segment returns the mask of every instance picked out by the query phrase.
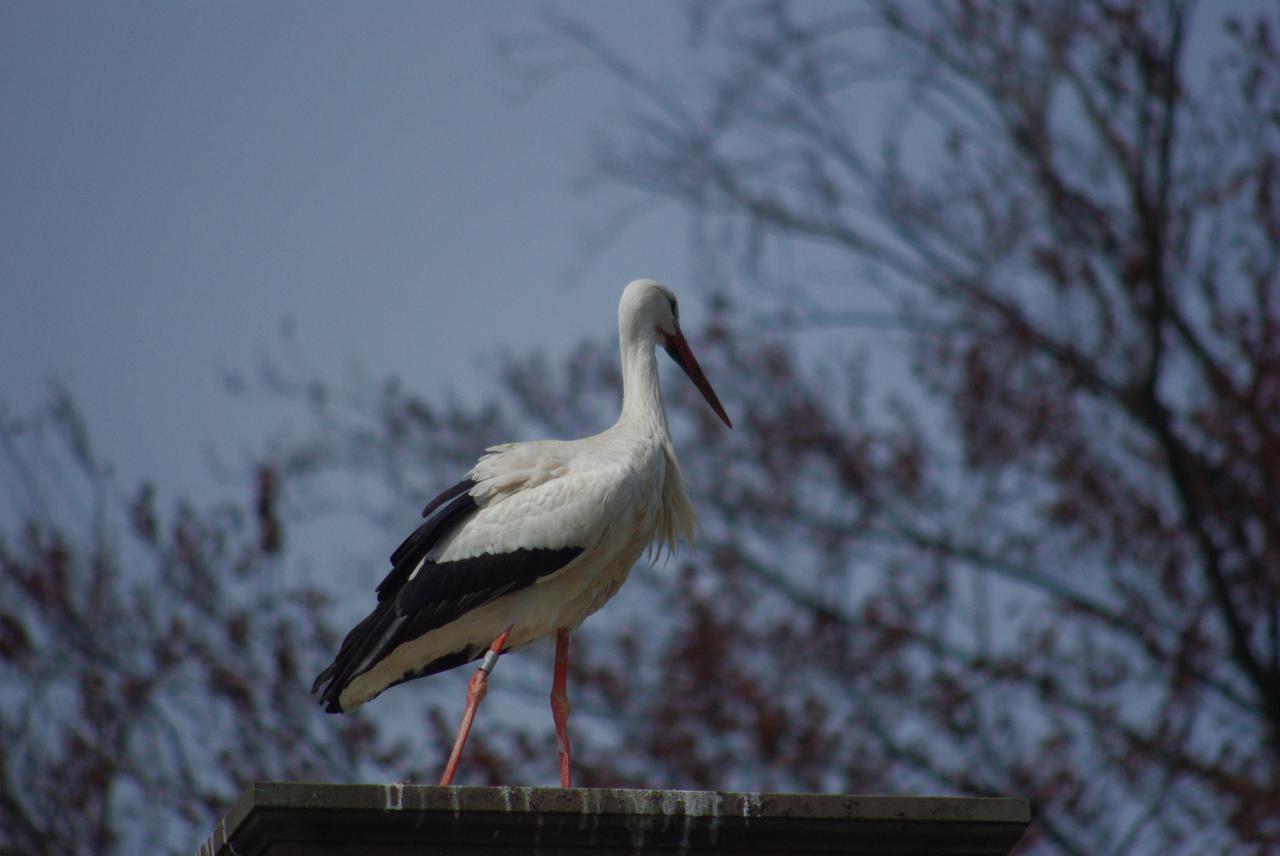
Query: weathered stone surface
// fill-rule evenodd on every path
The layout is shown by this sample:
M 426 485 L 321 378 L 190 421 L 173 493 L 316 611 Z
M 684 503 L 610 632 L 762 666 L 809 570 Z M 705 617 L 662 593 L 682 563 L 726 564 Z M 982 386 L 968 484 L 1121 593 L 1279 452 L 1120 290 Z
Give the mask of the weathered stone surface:
M 413 785 L 335 785 L 296 783 L 257 783 L 246 790 L 196 856 L 388 856 L 404 854 L 537 854 L 541 856 L 639 853 L 920 854 L 1007 854 L 1030 820 L 1029 802 L 1021 799 L 734 793 L 603 789 L 448 787 Z

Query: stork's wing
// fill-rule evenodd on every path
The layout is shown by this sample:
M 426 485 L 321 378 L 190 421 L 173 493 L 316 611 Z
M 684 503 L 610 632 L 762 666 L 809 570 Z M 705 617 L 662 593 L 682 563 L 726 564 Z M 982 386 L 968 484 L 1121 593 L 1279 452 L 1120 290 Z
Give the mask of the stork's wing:
M 521 547 L 499 552 L 484 552 L 442 561 L 437 546 L 461 527 L 482 507 L 471 493 L 478 483 L 473 476 L 449 488 L 424 508 L 425 520 L 391 556 L 392 570 L 377 587 L 379 605 L 346 636 L 333 663 L 318 676 L 312 688 L 330 713 L 342 711 L 339 697 L 351 680 L 374 666 L 402 644 L 418 638 L 499 597 L 521 589 L 566 566 L 583 551 L 583 546 Z M 404 678 L 424 676 L 466 663 L 483 652 L 483 647 L 477 651 L 454 652 L 417 670 Z
M 394 596 L 404 584 L 418 564 L 441 539 L 459 525 L 477 509 L 477 504 L 469 492 L 476 484 L 471 478 L 466 478 L 446 490 L 429 502 L 424 508 L 422 514 L 424 521 L 397 549 L 391 556 L 392 570 L 376 588 L 379 603 Z

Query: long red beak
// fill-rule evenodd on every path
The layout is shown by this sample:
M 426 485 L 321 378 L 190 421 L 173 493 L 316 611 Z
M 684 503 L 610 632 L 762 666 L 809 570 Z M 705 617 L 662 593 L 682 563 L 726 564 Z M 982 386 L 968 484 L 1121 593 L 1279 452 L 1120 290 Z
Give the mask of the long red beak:
M 716 394 L 705 376 L 681 331 L 677 329 L 674 334 L 664 336 L 664 349 L 673 360 L 688 376 L 720 419 L 731 429 L 732 424 Z

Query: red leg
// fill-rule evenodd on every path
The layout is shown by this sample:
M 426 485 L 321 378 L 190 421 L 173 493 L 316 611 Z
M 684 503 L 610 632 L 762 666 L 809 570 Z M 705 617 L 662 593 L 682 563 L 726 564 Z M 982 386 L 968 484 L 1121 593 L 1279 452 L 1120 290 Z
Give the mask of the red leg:
M 567 692 L 567 673 L 570 631 L 566 629 L 557 630 L 553 682 L 550 699 L 559 746 L 561 787 L 571 787 L 571 775 L 570 770 L 571 752 L 568 728 L 568 719 L 570 708 Z
M 478 706 L 487 692 L 487 680 L 489 672 L 493 669 L 512 628 L 508 626 L 494 641 L 478 669 L 469 682 L 466 704 L 462 721 L 449 758 L 441 778 L 440 785 L 451 785 L 456 769 L 473 723 Z

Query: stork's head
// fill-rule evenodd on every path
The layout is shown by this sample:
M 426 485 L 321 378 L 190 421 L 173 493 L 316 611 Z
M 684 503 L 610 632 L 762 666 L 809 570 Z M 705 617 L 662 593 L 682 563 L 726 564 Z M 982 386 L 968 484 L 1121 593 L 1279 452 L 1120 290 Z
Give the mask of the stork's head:
M 639 279 L 631 282 L 624 290 L 619 307 L 620 330 L 624 336 L 640 334 L 644 330 L 653 329 L 657 341 L 691 380 L 720 419 L 731 429 L 732 424 L 717 396 L 707 380 L 680 329 L 678 301 L 670 289 L 653 279 Z

